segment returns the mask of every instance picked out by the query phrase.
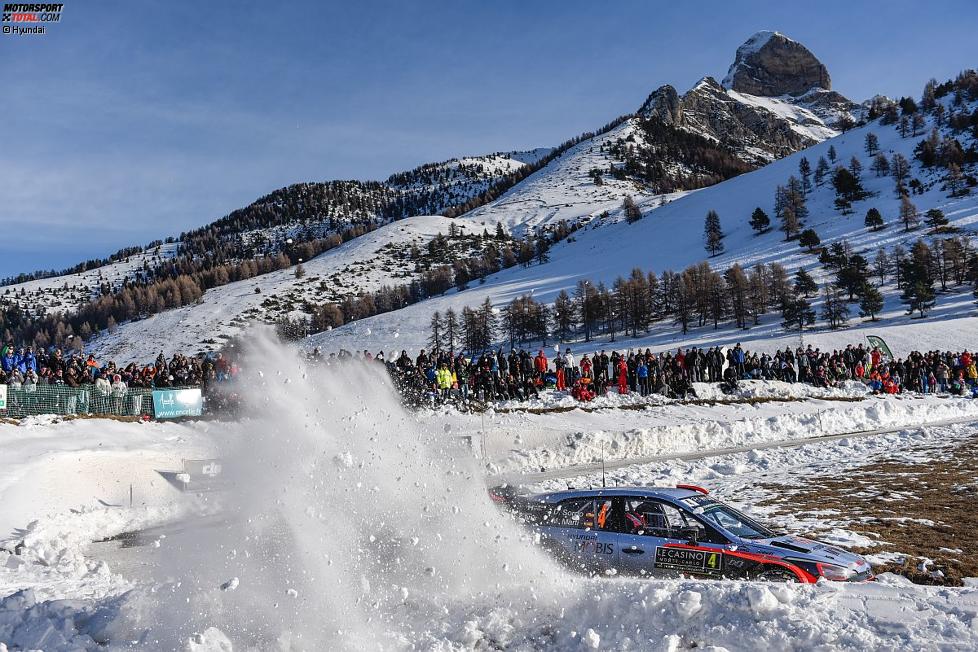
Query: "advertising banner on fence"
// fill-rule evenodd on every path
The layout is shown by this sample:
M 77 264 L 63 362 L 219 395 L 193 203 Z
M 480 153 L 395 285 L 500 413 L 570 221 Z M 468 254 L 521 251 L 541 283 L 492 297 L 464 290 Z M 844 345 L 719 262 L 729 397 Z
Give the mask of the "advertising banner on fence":
M 3 384 L 0 384 L 0 410 L 7 410 L 7 385 Z
M 192 389 L 168 390 L 154 390 L 152 394 L 155 419 L 161 419 L 175 418 L 187 416 L 201 416 L 203 401 L 200 388 Z

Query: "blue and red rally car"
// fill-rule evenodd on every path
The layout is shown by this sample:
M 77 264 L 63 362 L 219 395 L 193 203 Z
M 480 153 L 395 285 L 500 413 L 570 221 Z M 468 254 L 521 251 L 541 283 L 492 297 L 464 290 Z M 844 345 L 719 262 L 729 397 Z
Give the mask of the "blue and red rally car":
M 748 579 L 810 583 L 823 579 L 854 582 L 874 579 L 871 566 L 863 557 L 837 547 L 796 536 L 780 535 L 732 507 L 708 495 L 707 490 L 691 485 L 680 485 L 675 488 L 623 487 L 564 491 L 524 496 L 498 489 L 490 492 L 495 500 L 506 503 L 520 521 L 539 534 L 540 544 L 565 565 L 588 574 L 621 574 L 658 577 L 683 576 Z

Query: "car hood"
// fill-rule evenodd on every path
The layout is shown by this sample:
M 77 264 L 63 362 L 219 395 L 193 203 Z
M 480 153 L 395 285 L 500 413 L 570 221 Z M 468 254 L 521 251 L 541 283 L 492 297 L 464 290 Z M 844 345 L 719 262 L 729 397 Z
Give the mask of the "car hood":
M 861 556 L 838 547 L 802 537 L 792 536 L 780 536 L 767 539 L 751 540 L 749 547 L 757 552 L 785 558 L 793 557 L 816 562 L 828 563 L 843 566 L 852 567 L 859 570 L 869 566 L 866 560 Z

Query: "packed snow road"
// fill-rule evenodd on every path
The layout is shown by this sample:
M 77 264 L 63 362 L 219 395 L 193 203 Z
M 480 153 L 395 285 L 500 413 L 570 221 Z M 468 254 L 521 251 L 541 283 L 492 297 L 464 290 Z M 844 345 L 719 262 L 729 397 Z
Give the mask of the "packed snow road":
M 13 649 L 432 649 L 745 649 L 975 648 L 978 644 L 978 589 L 915 586 L 891 574 L 872 585 L 771 585 L 735 581 L 588 579 L 568 574 L 537 548 L 531 536 L 487 499 L 485 463 L 513 470 L 534 469 L 548 440 L 557 461 L 573 463 L 586 455 L 573 441 L 632 441 L 616 449 L 617 458 L 766 443 L 786 439 L 785 432 L 809 437 L 820 420 L 828 432 L 912 424 L 978 414 L 978 407 L 951 399 L 771 402 L 748 406 L 701 406 L 681 423 L 683 406 L 584 414 L 486 415 L 489 459 L 477 459 L 459 439 L 481 428 L 481 415 L 405 413 L 382 377 L 369 370 L 345 370 L 341 379 L 322 369 L 303 369 L 290 350 L 258 342 L 252 403 L 268 409 L 239 423 L 121 424 L 97 420 L 0 426 L 0 461 L 14 480 L 0 485 L 0 520 L 8 530 L 0 552 L 0 640 Z M 945 426 L 676 461 L 621 467 L 612 472 L 619 484 L 704 484 L 744 510 L 789 531 L 808 531 L 818 514 L 792 512 L 764 502 L 778 478 L 787 482 L 849 468 L 841 462 L 877 459 L 894 449 L 907 451 L 906 462 L 937 457 L 940 441 L 967 441 L 974 426 Z M 178 492 L 155 471 L 173 470 L 183 458 L 221 456 L 231 490 L 197 495 Z M 862 547 L 855 527 L 841 519 L 823 538 Z M 513 436 L 521 425 L 526 432 L 522 447 Z M 374 387 L 367 397 L 350 387 Z M 579 483 L 596 483 L 593 473 Z

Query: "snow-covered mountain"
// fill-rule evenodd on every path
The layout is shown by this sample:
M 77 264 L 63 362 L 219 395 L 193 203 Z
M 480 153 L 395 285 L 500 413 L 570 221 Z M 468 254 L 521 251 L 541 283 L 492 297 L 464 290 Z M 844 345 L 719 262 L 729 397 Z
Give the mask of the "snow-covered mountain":
M 681 97 L 671 85 L 662 86 L 651 94 L 639 111 L 640 116 L 652 118 L 727 145 L 748 163 L 765 163 L 839 134 L 839 121 L 857 120 L 861 107 L 831 89 L 831 82 L 827 69 L 807 48 L 777 32 L 758 32 L 737 50 L 735 59 L 721 85 L 712 77 L 705 77 Z
M 571 240 L 553 246 L 549 263 L 505 270 L 486 279 L 484 283 L 462 292 L 453 292 L 391 313 L 356 322 L 309 338 L 309 347 L 385 350 L 426 347 L 432 313 L 478 306 L 487 299 L 501 312 L 510 301 L 528 294 L 541 303 L 552 303 L 562 290 L 572 295 L 581 279 L 611 288 L 618 277 L 627 278 L 635 267 L 647 272 L 680 271 L 703 260 L 720 273 L 736 263 L 747 270 L 758 264 L 781 264 L 790 277 L 802 267 L 821 285 L 835 280 L 816 253 L 785 237 L 777 228 L 758 235 L 748 224 L 755 207 L 775 215 L 775 190 L 799 173 L 800 160 L 830 159 L 830 148 L 839 164 L 851 166 L 853 157 L 860 163 L 866 196 L 844 214 L 835 204 L 837 195 L 830 181 L 814 186 L 807 196 L 808 215 L 804 225 L 818 233 L 822 246 L 845 245 L 871 263 L 881 248 L 892 258 L 898 247 L 908 253 L 919 239 L 939 249 L 948 238 L 961 240 L 974 266 L 978 227 L 978 195 L 950 192 L 947 171 L 938 166 L 926 166 L 914 157 L 924 134 L 936 129 L 941 139 L 957 140 L 973 163 L 978 160 L 978 128 L 956 132 L 946 125 L 938 127 L 932 114 L 916 138 L 902 135 L 899 124 L 883 124 L 876 120 L 756 170 L 702 190 L 670 196 L 636 194 L 644 217 L 631 224 L 617 206 L 605 217 L 595 218 Z M 937 284 L 936 305 L 926 321 L 906 313 L 892 261 L 879 288 L 886 300 L 878 322 L 861 319 L 857 305 L 850 305 L 850 327 L 860 329 L 844 339 L 823 325 L 803 335 L 805 341 L 830 348 L 862 336 L 864 332 L 885 331 L 897 350 L 973 347 L 978 324 L 972 291 L 973 282 Z M 763 341 L 766 346 L 798 345 L 799 334 L 784 331 L 778 311 L 771 311 L 749 329 L 739 329 L 728 323 L 716 331 L 711 323 L 683 334 L 672 318 L 663 319 L 637 338 L 621 337 L 620 347 L 664 347 L 727 344 L 732 340 Z M 870 171 L 875 158 L 866 152 L 867 135 L 875 135 L 880 153 L 892 160 L 897 155 L 910 162 L 908 177 L 917 189 L 910 198 L 920 219 L 927 210 L 940 209 L 949 222 L 937 230 L 920 225 L 907 231 L 900 222 L 901 198 L 895 193 L 893 176 Z M 703 244 L 703 219 L 709 210 L 719 211 L 726 252 L 709 259 Z M 474 213 L 472 219 L 513 219 L 513 201 L 504 197 Z M 954 109 L 950 95 L 943 99 L 946 108 L 978 125 L 978 78 L 975 74 L 975 96 Z M 868 229 L 863 218 L 871 207 L 881 211 L 887 226 L 879 230 Z M 599 344 L 576 343 L 581 348 L 615 346 L 602 337 Z M 606 210 L 608 204 L 592 203 L 592 210 Z M 583 205 L 564 209 L 579 212 L 588 208 Z M 817 297 L 812 298 L 817 311 L 821 308 Z
M 679 269 L 705 258 L 701 243 L 702 217 L 709 208 L 719 210 L 727 236 L 727 255 L 712 261 L 717 268 L 730 262 L 779 261 L 792 269 L 809 263 L 793 242 L 754 239 L 745 220 L 756 205 L 772 211 L 775 188 L 797 172 L 801 149 L 812 164 L 833 145 L 843 165 L 856 155 L 867 130 L 877 132 L 883 148 L 912 160 L 916 139 L 892 138 L 896 126 L 880 127 L 878 121 L 844 133 L 842 129 L 876 116 L 832 90 L 828 71 L 807 48 L 776 32 L 760 32 L 741 46 L 722 84 L 707 76 L 681 97 L 670 85 L 655 90 L 636 112 L 557 147 L 463 158 L 422 166 L 380 182 L 332 182 L 297 184 L 274 192 L 176 241 L 89 272 L 8 286 L 0 299 L 6 306 L 68 313 L 95 296 L 111 311 L 113 294 L 124 282 L 134 286 L 183 273 L 208 275 L 200 297 L 132 319 L 120 320 L 88 345 L 102 354 L 120 357 L 141 355 L 144 349 L 203 350 L 216 349 L 250 323 L 313 317 L 322 306 L 354 300 L 367 292 L 415 283 L 436 264 L 450 265 L 516 244 L 515 240 L 557 228 L 582 229 L 552 250 L 549 264 L 492 273 L 475 288 L 335 329 L 319 339 L 349 346 L 365 333 L 387 333 L 369 343 L 385 346 L 417 329 L 409 345 L 420 346 L 426 316 L 439 307 L 472 305 L 487 297 L 497 306 L 531 289 L 550 299 L 560 289 L 571 289 L 578 278 L 610 281 L 636 267 L 648 270 Z M 860 223 L 835 221 L 828 184 L 813 193 L 810 224 L 818 228 L 824 242 L 865 238 Z M 934 178 L 917 202 L 921 210 L 945 203 Z M 622 219 L 622 201 L 631 195 L 645 216 L 635 225 Z M 259 255 L 280 257 L 245 274 L 234 274 L 237 264 Z M 455 229 L 435 260 L 417 253 Z M 891 201 L 881 200 L 881 211 L 897 212 Z M 218 262 L 231 272 L 208 272 Z M 863 153 L 864 169 L 873 162 Z M 894 196 L 881 188 L 878 197 Z M 874 107 L 890 106 L 879 98 Z

